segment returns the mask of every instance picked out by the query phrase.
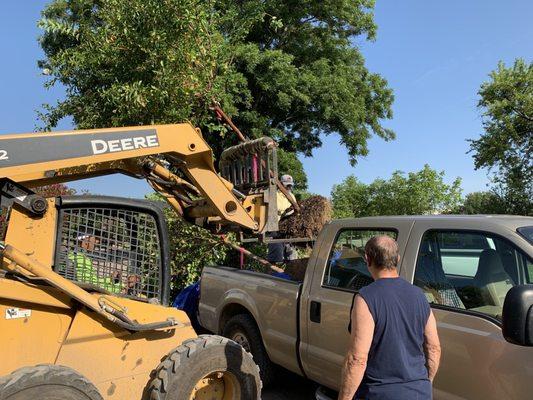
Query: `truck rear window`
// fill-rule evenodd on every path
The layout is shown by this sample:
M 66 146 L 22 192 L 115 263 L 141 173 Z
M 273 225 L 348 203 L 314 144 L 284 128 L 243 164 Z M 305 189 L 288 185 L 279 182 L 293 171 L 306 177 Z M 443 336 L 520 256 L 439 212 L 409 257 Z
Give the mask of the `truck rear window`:
M 364 249 L 367 241 L 374 236 L 383 235 L 389 236 L 396 240 L 397 238 L 397 232 L 392 230 L 385 230 L 363 229 L 355 228 L 340 231 L 330 252 L 329 258 L 323 279 L 323 286 L 332 288 L 336 288 L 355 292 L 367 285 L 374 282 L 368 270 L 364 257 Z
M 522 236 L 531 244 L 533 244 L 533 226 L 524 226 L 526 227 L 521 227 L 517 229 L 517 232 Z

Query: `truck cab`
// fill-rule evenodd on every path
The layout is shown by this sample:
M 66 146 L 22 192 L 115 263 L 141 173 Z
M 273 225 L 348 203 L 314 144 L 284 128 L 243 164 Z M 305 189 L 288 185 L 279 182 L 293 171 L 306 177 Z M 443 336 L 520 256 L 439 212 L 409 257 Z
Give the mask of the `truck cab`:
M 402 216 L 398 217 L 373 217 L 334 221 L 326 226 L 317 239 L 302 282 L 286 282 L 254 272 L 225 269 L 222 277 L 212 268 L 205 268 L 199 315 L 208 328 L 212 317 L 216 321 L 229 321 L 228 311 L 230 304 L 240 303 L 239 312 L 249 312 L 256 323 L 267 355 L 273 364 L 279 364 L 334 390 L 339 388 L 343 362 L 349 339 L 348 326 L 353 298 L 362 287 L 372 282 L 364 261 L 364 244 L 374 235 L 389 235 L 398 242 L 401 257 L 399 271 L 401 277 L 422 289 L 436 317 L 442 348 L 441 366 L 434 383 L 434 396 L 436 400 L 459 399 L 524 399 L 530 397 L 533 387 L 529 372 L 533 369 L 533 328 L 528 325 L 529 311 L 533 302 L 531 291 L 533 280 L 533 248 L 531 234 L 533 218 L 504 216 Z M 515 299 L 512 307 L 507 300 L 508 294 Z M 207 308 L 212 301 L 216 301 L 217 307 Z M 213 282 L 212 274 L 217 274 L 218 283 Z

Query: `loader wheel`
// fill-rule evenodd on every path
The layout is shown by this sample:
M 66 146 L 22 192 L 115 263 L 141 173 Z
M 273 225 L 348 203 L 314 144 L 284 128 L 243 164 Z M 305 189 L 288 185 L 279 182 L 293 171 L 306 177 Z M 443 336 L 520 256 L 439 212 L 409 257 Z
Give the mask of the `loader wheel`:
M 0 378 L 0 400 L 26 400 L 30 399 L 49 400 L 102 400 L 102 396 L 90 381 L 72 369 L 64 366 L 48 365 L 39 365 L 32 367 L 27 367 L 21 368 L 4 377 Z
M 261 379 L 264 387 L 268 387 L 273 382 L 275 370 L 273 365 L 266 351 L 258 328 L 253 318 L 245 314 L 238 314 L 229 319 L 225 325 L 223 331 L 223 335 L 241 345 L 244 349 L 252 354 L 254 360 L 259 367 Z
M 260 400 L 261 384 L 258 368 L 250 355 L 234 342 L 223 337 L 211 335 L 202 335 L 197 338 L 187 340 L 180 346 L 168 354 L 159 365 L 156 370 L 147 392 L 150 400 Z

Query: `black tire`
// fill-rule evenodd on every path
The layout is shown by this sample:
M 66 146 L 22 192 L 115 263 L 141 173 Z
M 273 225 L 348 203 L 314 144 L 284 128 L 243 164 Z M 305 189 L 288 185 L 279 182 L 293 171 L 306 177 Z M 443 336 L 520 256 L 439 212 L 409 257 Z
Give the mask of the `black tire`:
M 220 336 L 210 335 L 202 335 L 197 338 L 187 340 L 180 346 L 168 354 L 158 366 L 150 383 L 147 392 L 147 398 L 151 400 L 174 400 L 189 399 L 204 378 L 208 376 L 212 379 L 217 379 L 224 382 L 224 387 L 232 387 L 236 388 L 229 395 L 226 389 L 224 397 L 214 397 L 232 400 L 261 400 L 261 383 L 259 375 L 259 370 L 252 357 L 238 345 L 234 342 Z M 221 392 L 216 392 L 220 396 Z
M 38 366 L 20 368 L 9 375 L 0 378 L 0 400 L 26 400 L 30 399 L 49 400 L 102 400 L 102 397 L 94 385 L 86 378 L 72 369 L 68 367 L 52 365 L 36 365 Z
M 223 329 L 223 336 L 235 341 L 252 354 L 254 360 L 259 367 L 261 379 L 265 388 L 272 384 L 274 380 L 275 372 L 274 366 L 269 357 L 264 346 L 259 330 L 253 318 L 246 314 L 238 314 L 229 319 Z

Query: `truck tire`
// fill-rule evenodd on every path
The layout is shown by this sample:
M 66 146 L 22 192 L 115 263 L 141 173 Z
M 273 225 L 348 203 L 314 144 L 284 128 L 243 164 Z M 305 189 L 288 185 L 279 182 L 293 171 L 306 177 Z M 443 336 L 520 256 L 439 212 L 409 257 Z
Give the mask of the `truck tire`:
M 259 370 L 252 357 L 240 346 L 234 342 L 223 337 L 212 335 L 201 335 L 197 338 L 186 340 L 183 344 L 168 354 L 158 366 L 150 383 L 147 392 L 147 398 L 151 400 L 199 399 L 220 400 L 261 400 L 261 383 L 259 375 Z
M 264 346 L 258 327 L 252 317 L 246 314 L 238 314 L 229 319 L 223 329 L 223 335 L 241 345 L 244 349 L 252 354 L 254 360 L 259 367 L 261 379 L 264 387 L 268 387 L 273 382 L 275 371 L 274 366 L 269 357 Z
M 102 397 L 94 385 L 87 379 L 69 367 L 44 364 L 31 367 L 23 367 L 4 377 L 0 378 L 0 400 L 26 400 L 30 399 L 49 400 L 102 400 Z

